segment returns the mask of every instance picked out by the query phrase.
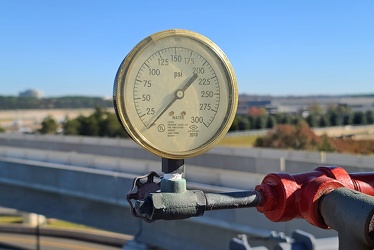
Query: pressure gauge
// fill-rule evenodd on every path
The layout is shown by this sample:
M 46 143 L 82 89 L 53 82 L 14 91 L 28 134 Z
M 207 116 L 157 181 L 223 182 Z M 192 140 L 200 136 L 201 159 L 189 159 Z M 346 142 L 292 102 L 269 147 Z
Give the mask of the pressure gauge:
M 133 140 L 151 152 L 162 157 L 172 159 L 182 159 L 199 155 L 211 149 L 228 131 L 236 114 L 238 95 L 236 79 L 233 69 L 228 59 L 219 47 L 207 38 L 197 33 L 185 30 L 167 30 L 151 35 L 143 40 L 133 48 L 120 65 L 114 82 L 114 104 L 117 115 L 121 123 Z

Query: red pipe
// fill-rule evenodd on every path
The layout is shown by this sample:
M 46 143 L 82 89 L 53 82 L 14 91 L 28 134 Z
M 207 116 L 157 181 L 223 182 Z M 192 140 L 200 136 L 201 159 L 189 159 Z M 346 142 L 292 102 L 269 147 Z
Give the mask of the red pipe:
M 291 175 L 286 173 L 272 173 L 266 176 L 260 185 L 256 186 L 256 190 L 263 194 L 262 201 L 257 207 L 258 211 L 264 213 L 267 218 L 274 222 L 291 220 L 295 218 L 303 218 L 313 225 L 323 228 L 328 228 L 319 211 L 319 202 L 322 196 L 340 187 L 350 188 L 369 195 L 374 196 L 374 173 L 358 173 L 348 174 L 343 168 L 333 166 L 331 167 L 318 167 L 313 171 L 305 173 Z

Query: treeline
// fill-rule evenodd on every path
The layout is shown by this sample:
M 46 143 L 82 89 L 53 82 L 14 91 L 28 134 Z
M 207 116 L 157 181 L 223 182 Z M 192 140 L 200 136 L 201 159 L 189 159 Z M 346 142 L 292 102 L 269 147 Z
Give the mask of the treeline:
M 346 125 L 367 125 L 374 124 L 374 113 L 370 110 L 363 112 L 359 111 L 353 112 L 348 108 L 340 106 L 330 106 L 324 113 L 318 105 L 312 105 L 307 113 L 293 114 L 277 113 L 279 114 L 267 114 L 264 109 L 260 109 L 253 111 L 248 115 L 238 115 L 236 116 L 230 130 L 231 131 L 257 129 L 269 129 L 274 127 L 279 124 L 281 125 L 286 124 L 296 125 L 303 121 L 304 121 L 311 127 L 345 126 Z
M 71 96 L 48 98 L 25 97 L 5 96 L 0 96 L 0 110 L 13 109 L 56 109 L 79 108 L 92 108 L 99 107 L 108 108 L 113 106 L 112 100 L 107 100 L 100 97 Z
M 53 117 L 49 116 L 44 119 L 41 124 L 41 128 L 38 132 L 42 134 L 55 134 L 59 131 L 59 127 L 61 126 L 61 130 L 64 135 L 75 135 L 90 136 L 113 137 L 128 137 L 127 134 L 119 122 L 115 114 L 104 109 L 100 108 L 96 108 L 94 113 L 88 116 L 81 115 L 73 119 L 66 117 L 64 121 L 60 126 Z
M 282 125 L 278 125 L 265 136 L 257 138 L 254 146 L 261 147 L 285 149 L 305 150 L 331 152 L 349 153 L 370 155 L 374 153 L 374 140 L 356 140 L 349 138 L 331 138 L 326 135 L 318 136 L 313 132 L 305 121 L 302 121 L 295 125 L 286 124 Z

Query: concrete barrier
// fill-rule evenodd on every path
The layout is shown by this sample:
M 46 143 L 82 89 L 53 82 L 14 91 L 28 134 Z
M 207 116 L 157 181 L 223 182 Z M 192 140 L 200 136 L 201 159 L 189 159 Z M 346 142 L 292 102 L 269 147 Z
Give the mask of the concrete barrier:
M 263 174 L 267 174 L 273 172 L 286 171 L 292 173 L 310 171 L 320 165 L 337 165 L 347 169 L 349 172 L 364 171 L 372 171 L 374 168 L 374 157 L 370 156 L 332 153 L 302 151 L 252 148 L 221 147 L 217 146 L 205 154 L 186 160 L 187 172 L 190 165 L 204 167 L 210 169 L 218 169 Z M 92 156 L 114 157 L 123 158 L 126 162 L 133 158 L 133 164 L 126 164 L 130 173 L 138 173 L 144 170 L 154 169 L 154 162 L 160 162 L 160 157 L 147 152 L 129 139 L 84 137 L 67 136 L 7 134 L 0 134 L 0 145 L 6 146 L 17 147 L 11 152 L 5 151 L 0 149 L 0 154 L 6 154 L 10 156 L 23 158 L 25 153 L 21 148 L 38 149 L 60 152 L 70 152 L 69 160 L 71 164 L 76 164 L 80 166 L 98 166 L 109 159 L 108 158 L 96 159 L 92 160 Z M 31 152 L 28 157 L 43 160 L 44 152 Z M 50 153 L 50 160 L 62 163 L 67 161 L 63 158 L 57 159 L 64 156 L 57 154 L 53 156 Z M 136 162 L 138 160 L 147 162 L 146 165 Z M 114 167 L 115 163 L 111 163 L 112 167 Z M 74 155 L 74 152 L 81 155 Z
M 152 170 L 161 171 L 161 159 L 143 150 L 130 140 L 70 137 L 56 136 L 18 136 L 1 135 L 0 140 L 0 205 L 14 207 L 24 211 L 28 211 L 89 225 L 120 233 L 139 234 L 139 239 L 149 244 L 160 245 L 165 244 L 165 236 L 169 239 L 167 249 L 220 249 L 233 237 L 240 233 L 263 236 L 274 230 L 290 234 L 296 229 L 301 229 L 319 237 L 336 236 L 336 232 L 319 229 L 308 224 L 303 220 L 294 220 L 290 222 L 272 223 L 254 209 L 240 209 L 208 212 L 202 217 L 179 221 L 160 221 L 150 224 L 141 222 L 130 215 L 124 198 L 135 176 L 144 174 Z M 281 150 L 249 148 L 234 148 L 216 147 L 205 154 L 186 161 L 186 177 L 188 185 L 197 189 L 218 191 L 251 189 L 260 182 L 266 173 L 284 170 L 291 173 L 310 171 L 319 165 L 340 165 L 352 171 L 372 171 L 374 157 Z M 210 239 L 213 234 L 217 242 Z
M 98 155 L 84 154 L 73 152 L 67 152 L 51 151 L 22 148 L 8 147 L 0 146 L 0 151 L 2 155 L 12 159 L 18 159 L 29 160 L 37 164 L 38 161 L 53 163 L 58 164 L 63 164 L 60 166 L 70 166 L 83 167 L 93 169 L 114 171 L 119 172 L 140 175 L 153 171 L 160 172 L 162 162 L 145 160 L 147 161 L 125 158 L 113 157 Z M 265 175 L 251 172 L 234 171 L 229 169 L 209 168 L 196 165 L 189 165 L 185 174 L 188 181 L 205 185 L 210 185 L 245 190 L 252 188 L 260 182 Z

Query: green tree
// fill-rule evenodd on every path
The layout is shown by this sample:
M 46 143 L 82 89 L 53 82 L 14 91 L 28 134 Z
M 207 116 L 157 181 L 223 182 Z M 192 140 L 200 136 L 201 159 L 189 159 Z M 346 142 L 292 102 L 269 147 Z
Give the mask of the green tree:
M 266 128 L 266 116 L 257 116 L 256 118 L 255 116 L 254 125 L 254 129 L 262 129 Z
M 292 119 L 291 120 L 291 116 L 287 114 L 277 114 L 277 119 L 276 117 L 277 123 L 278 124 L 290 124 Z
M 276 126 L 276 120 L 274 116 L 270 115 L 267 116 L 266 124 L 266 128 L 272 128 Z
M 41 126 L 42 126 L 39 132 L 43 134 L 55 134 L 57 130 L 58 126 L 58 125 L 56 121 L 53 117 L 49 116 L 48 116 L 42 121 Z
M 239 120 L 238 116 L 235 116 L 234 120 L 233 121 L 229 130 L 230 131 L 237 131 L 238 129 L 238 120 Z
M 73 119 L 71 120 L 67 117 L 66 116 L 65 121 L 63 124 L 63 133 L 66 135 L 79 135 L 80 127 L 81 124 L 80 123 L 78 119 Z
M 100 130 L 98 121 L 94 114 L 89 116 L 90 117 L 79 116 L 78 119 L 79 123 L 80 121 L 79 134 L 79 135 L 90 136 L 99 136 L 99 132 Z
M 69 135 L 97 136 L 116 137 L 128 137 L 127 133 L 118 120 L 115 114 L 107 111 L 102 108 L 97 107 L 94 112 L 90 116 L 86 117 L 81 115 L 74 119 L 66 118 L 64 124 L 63 123 L 64 134 Z
M 353 118 L 352 113 L 345 113 L 343 117 L 343 121 L 342 124 L 345 125 L 351 125 L 353 121 Z
M 357 125 L 365 125 L 366 123 L 366 118 L 364 113 L 360 111 L 357 111 L 353 113 L 353 119 L 352 124 Z
M 326 127 L 330 126 L 329 121 L 326 115 L 321 115 L 319 119 L 319 126 L 322 127 Z
M 308 110 L 310 114 L 313 114 L 318 116 L 323 114 L 323 111 L 320 105 L 316 104 L 311 104 L 310 106 L 309 104 Z
M 339 117 L 337 113 L 338 112 L 332 111 L 328 112 L 327 114 L 330 126 L 337 126 L 341 125 L 341 123 L 339 119 Z
M 239 116 L 238 123 L 238 130 L 244 131 L 245 130 L 249 130 L 251 126 L 249 119 L 245 116 Z
M 301 116 L 296 115 L 292 115 L 291 117 L 290 124 L 295 125 L 299 124 L 302 120 L 303 120 Z
M 336 148 L 330 140 L 330 138 L 326 135 L 328 134 L 323 134 L 321 137 L 321 141 L 318 145 L 317 149 L 319 150 L 317 151 L 331 152 L 335 152 L 336 150 Z
M 373 111 L 369 110 L 365 112 L 366 119 L 366 123 L 369 124 L 374 124 L 374 115 Z
M 100 130 L 99 135 L 101 136 L 114 137 L 127 137 L 127 134 L 124 129 L 121 125 L 117 118 L 115 114 L 107 112 L 104 119 L 101 119 L 100 122 L 99 127 L 100 125 Z
M 314 114 L 310 114 L 306 119 L 306 121 L 310 127 L 317 127 L 318 125 L 318 116 Z

